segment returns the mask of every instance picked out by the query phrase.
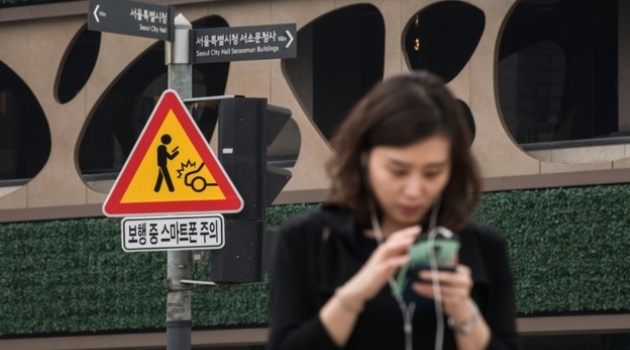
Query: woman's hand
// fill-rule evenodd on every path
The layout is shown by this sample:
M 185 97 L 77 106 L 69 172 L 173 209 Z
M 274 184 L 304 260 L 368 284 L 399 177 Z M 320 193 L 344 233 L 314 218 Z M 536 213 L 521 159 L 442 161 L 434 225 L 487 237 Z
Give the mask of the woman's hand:
M 367 261 L 355 275 L 339 289 L 337 293 L 346 300 L 352 301 L 358 307 L 362 307 L 365 302 L 375 297 L 378 293 L 399 268 L 409 262 L 408 250 L 422 230 L 419 226 L 412 226 L 393 233 L 381 244 L 378 246 Z
M 472 310 L 472 301 L 470 298 L 470 292 L 473 286 L 470 269 L 466 265 L 457 264 L 454 272 L 446 271 L 433 272 L 429 270 L 424 270 L 419 273 L 419 278 L 425 282 L 417 282 L 412 285 L 413 290 L 417 293 L 425 297 L 434 298 L 432 282 L 434 276 L 440 284 L 440 297 L 442 301 L 445 314 L 454 318 L 456 323 L 459 321 L 464 322 L 471 317 Z
M 413 290 L 417 293 L 428 298 L 433 298 L 433 287 L 431 281 L 434 276 L 440 284 L 440 296 L 445 314 L 452 318 L 454 325 L 471 325 L 468 331 L 456 331 L 455 334 L 458 349 L 486 349 L 490 341 L 491 333 L 489 328 L 482 315 L 478 313 L 477 308 L 470 296 L 473 285 L 470 268 L 464 265 L 457 264 L 454 272 L 444 271 L 433 272 L 429 270 L 421 271 L 419 274 L 420 279 L 428 282 L 417 282 L 412 285 Z
M 375 297 L 391 277 L 400 267 L 409 262 L 408 250 L 421 230 L 419 226 L 412 226 L 390 234 L 384 243 L 379 245 L 356 274 L 336 291 L 334 296 L 321 308 L 319 316 L 324 327 L 336 345 L 343 347 L 348 340 L 360 313 L 367 301 Z

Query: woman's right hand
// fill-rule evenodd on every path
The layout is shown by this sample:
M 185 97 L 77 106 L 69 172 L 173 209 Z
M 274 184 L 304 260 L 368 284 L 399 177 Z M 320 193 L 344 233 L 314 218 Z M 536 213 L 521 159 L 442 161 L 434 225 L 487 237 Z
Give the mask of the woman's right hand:
M 338 289 L 337 293 L 345 300 L 351 300 L 354 305 L 362 307 L 365 302 L 374 298 L 383 287 L 399 268 L 409 262 L 410 258 L 408 254 L 408 250 L 422 230 L 420 226 L 413 226 L 395 232 L 388 236 L 386 240 L 376 248 L 364 265 L 351 279 Z

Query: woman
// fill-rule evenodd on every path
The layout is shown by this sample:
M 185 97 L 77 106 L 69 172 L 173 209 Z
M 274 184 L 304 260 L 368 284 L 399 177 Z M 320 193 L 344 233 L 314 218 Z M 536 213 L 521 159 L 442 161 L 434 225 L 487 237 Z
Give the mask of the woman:
M 356 105 L 331 141 L 336 152 L 326 167 L 331 178 L 331 193 L 326 205 L 286 222 L 280 230 L 272 273 L 270 305 L 270 348 L 277 349 L 517 349 L 521 347 L 515 328 L 515 312 L 512 277 L 504 239 L 493 228 L 469 222 L 469 217 L 480 196 L 480 182 L 469 147 L 470 141 L 460 106 L 439 78 L 425 71 L 392 77 L 377 85 Z M 413 282 L 411 289 L 420 296 L 438 301 L 411 305 L 392 293 L 395 275 L 410 260 L 408 250 L 419 236 L 437 226 L 446 227 L 460 235 L 461 247 L 454 272 L 427 270 L 418 273 L 418 279 L 432 283 Z

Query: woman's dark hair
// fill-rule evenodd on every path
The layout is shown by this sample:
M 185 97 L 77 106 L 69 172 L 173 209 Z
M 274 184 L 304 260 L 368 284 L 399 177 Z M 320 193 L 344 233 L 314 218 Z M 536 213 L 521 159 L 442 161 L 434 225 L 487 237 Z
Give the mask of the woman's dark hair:
M 452 95 L 440 78 L 428 71 L 417 71 L 412 73 L 394 76 L 378 84 L 364 97 L 358 102 L 339 128 L 331 141 L 334 150 L 332 158 L 327 162 L 327 170 L 332 181 L 329 202 L 349 208 L 353 210 L 360 224 L 369 227 L 370 217 L 369 204 L 371 195 L 367 185 L 362 157 L 376 146 L 404 147 L 437 135 L 445 136 L 450 142 L 451 176 L 442 195 L 441 205 L 437 224 L 456 230 L 462 228 L 468 223 L 470 215 L 480 198 L 480 181 L 475 162 L 469 149 L 470 138 L 461 105 Z

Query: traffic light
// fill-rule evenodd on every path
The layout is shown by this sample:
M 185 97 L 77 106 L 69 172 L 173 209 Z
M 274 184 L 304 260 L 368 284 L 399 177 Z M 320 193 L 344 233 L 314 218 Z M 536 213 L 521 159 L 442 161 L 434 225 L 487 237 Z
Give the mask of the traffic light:
M 272 203 L 291 177 L 291 173 L 287 170 L 268 164 L 267 150 L 285 124 L 290 120 L 291 114 L 289 109 L 268 105 L 266 99 L 256 98 L 235 97 L 220 100 L 218 114 L 218 157 L 223 167 L 242 197 L 244 204 L 242 211 L 238 213 L 225 215 L 225 247 L 211 252 L 211 281 L 218 283 L 236 283 L 257 282 L 262 280 L 262 255 L 263 237 L 266 226 L 265 212 L 267 207 Z
M 274 165 L 266 152 L 265 157 L 266 168 L 264 180 L 263 194 L 265 209 L 270 206 L 280 193 L 291 177 L 291 172 L 283 168 Z M 265 149 L 266 151 L 276 139 L 283 128 L 291 118 L 291 111 L 286 108 L 267 104 L 264 114 L 264 126 L 263 130 Z

